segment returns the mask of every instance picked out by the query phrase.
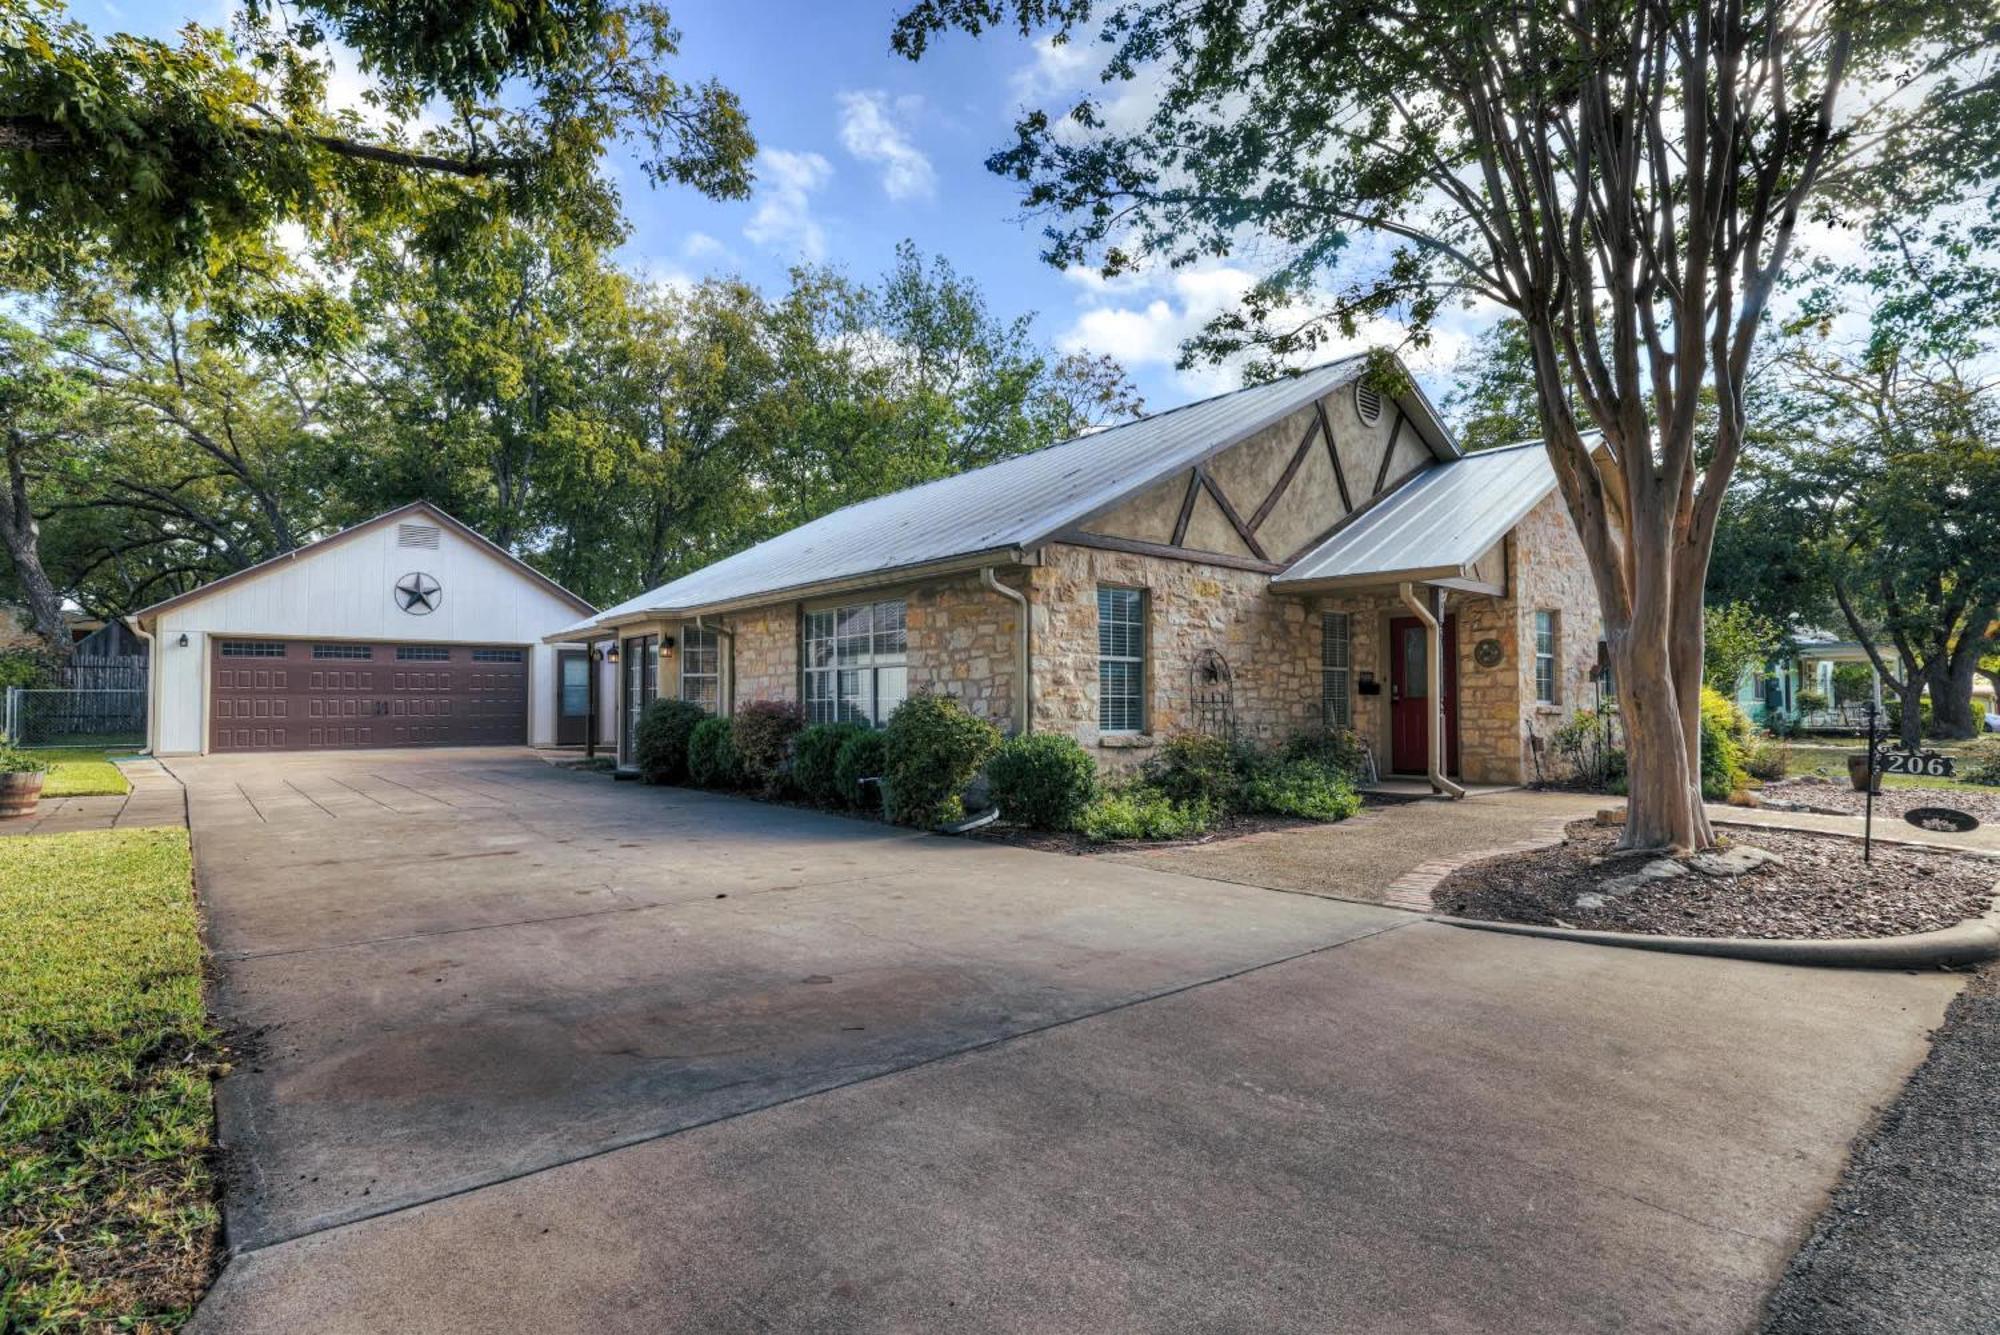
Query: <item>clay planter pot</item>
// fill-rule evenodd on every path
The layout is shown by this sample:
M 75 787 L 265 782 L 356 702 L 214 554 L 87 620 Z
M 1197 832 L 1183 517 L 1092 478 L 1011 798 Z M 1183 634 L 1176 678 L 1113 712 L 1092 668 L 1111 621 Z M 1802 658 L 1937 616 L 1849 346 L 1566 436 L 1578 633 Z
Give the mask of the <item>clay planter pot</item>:
M 1867 791 L 1869 760 L 1866 754 L 1848 757 L 1846 761 L 1852 785 L 1855 791 Z M 1879 794 L 1882 786 L 1882 773 L 1878 770 L 1874 776 L 1874 791 Z
M 0 772 L 0 819 L 33 815 L 37 810 L 44 777 L 43 773 Z

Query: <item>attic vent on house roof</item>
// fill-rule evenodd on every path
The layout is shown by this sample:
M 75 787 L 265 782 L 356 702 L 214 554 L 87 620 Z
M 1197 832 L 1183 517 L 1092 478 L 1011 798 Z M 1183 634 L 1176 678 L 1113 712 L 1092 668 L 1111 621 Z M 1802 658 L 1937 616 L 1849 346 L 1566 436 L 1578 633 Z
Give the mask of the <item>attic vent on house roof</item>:
M 1373 387 L 1358 381 L 1355 386 L 1355 404 L 1358 416 L 1364 424 L 1372 424 L 1380 419 L 1382 404 L 1379 391 Z
M 405 548 L 414 548 L 437 549 L 439 545 L 439 528 L 433 525 L 416 523 L 400 523 L 398 527 L 398 546 Z

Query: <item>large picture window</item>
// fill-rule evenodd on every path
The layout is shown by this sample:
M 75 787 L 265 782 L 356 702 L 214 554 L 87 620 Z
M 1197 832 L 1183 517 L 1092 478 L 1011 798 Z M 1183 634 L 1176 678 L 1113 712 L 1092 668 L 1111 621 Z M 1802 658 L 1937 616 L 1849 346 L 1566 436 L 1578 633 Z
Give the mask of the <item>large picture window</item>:
M 1344 612 L 1324 612 L 1322 616 L 1322 687 L 1323 725 L 1329 729 L 1352 727 L 1351 690 L 1350 627 L 1349 614 Z
M 812 723 L 848 721 L 881 725 L 906 697 L 908 676 L 906 604 L 899 599 L 857 604 L 808 612 L 804 629 L 804 682 L 807 719 Z
M 711 714 L 720 713 L 720 660 L 719 637 L 716 629 L 686 626 L 681 638 L 680 675 L 680 698 L 697 704 Z
M 1102 586 L 1098 590 L 1099 636 L 1099 730 L 1108 733 L 1140 733 L 1145 728 L 1145 595 L 1142 589 Z
M 1558 675 L 1557 671 L 1559 636 L 1558 614 L 1551 610 L 1538 610 L 1534 613 L 1535 681 L 1535 695 L 1538 703 L 1554 705 L 1558 702 Z

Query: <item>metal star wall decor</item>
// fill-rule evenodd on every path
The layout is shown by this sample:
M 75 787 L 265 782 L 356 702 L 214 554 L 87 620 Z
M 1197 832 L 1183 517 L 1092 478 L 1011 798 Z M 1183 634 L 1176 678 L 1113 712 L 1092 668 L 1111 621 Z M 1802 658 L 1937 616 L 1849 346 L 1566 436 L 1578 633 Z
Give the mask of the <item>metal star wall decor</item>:
M 425 572 L 410 572 L 396 581 L 394 589 L 398 603 L 402 610 L 413 615 L 426 615 L 436 610 L 442 600 L 441 584 Z

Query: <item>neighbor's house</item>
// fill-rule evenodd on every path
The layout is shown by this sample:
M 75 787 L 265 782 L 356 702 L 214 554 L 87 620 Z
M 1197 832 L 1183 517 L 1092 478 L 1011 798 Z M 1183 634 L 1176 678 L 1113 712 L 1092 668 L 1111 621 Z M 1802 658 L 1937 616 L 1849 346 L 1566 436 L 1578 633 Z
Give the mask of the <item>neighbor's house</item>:
M 609 708 L 608 665 L 599 664 L 596 686 L 585 647 L 542 642 L 549 629 L 593 612 L 592 606 L 431 504 L 416 502 L 144 609 L 127 621 L 151 645 L 148 745 L 157 754 L 314 751 L 448 745 L 584 744 L 593 703 Z
M 883 720 L 912 692 L 947 693 L 1004 728 L 1073 735 L 1107 768 L 1135 764 L 1168 735 L 1198 729 L 1272 742 L 1325 724 L 1351 726 L 1368 742 L 1383 772 L 1427 773 L 1432 739 L 1442 738 L 1445 772 L 1472 782 L 1515 782 L 1532 773 L 1529 742 L 1585 701 L 1601 632 L 1593 582 L 1543 449 L 1533 445 L 1464 455 L 1420 393 L 1379 394 L 1359 357 L 1138 420 L 1028 455 L 847 507 L 553 633 L 549 641 L 603 643 L 618 658 L 619 762 L 629 767 L 638 712 L 657 695 L 678 696 L 724 712 L 758 698 L 796 701 L 810 720 Z
M 1894 694 L 1879 691 L 1874 661 L 1863 643 L 1824 630 L 1808 628 L 1791 633 L 1789 650 L 1760 667 L 1746 668 L 1738 684 L 1735 702 L 1754 723 L 1768 724 L 1782 718 L 1810 728 L 1844 729 L 1865 727 L 1865 706 L 1876 698 L 1895 699 Z M 1869 686 L 1858 693 L 1843 694 L 1835 682 L 1836 669 L 1848 665 L 1863 667 L 1869 673 Z M 1993 686 L 1982 678 L 1975 678 L 1973 689 L 1974 713 L 1990 712 L 1995 708 Z M 1876 650 L 1884 662 L 1895 664 L 1899 656 L 1893 644 L 1880 644 Z M 1817 709 L 1806 709 L 1802 697 L 1810 692 L 1826 703 Z

